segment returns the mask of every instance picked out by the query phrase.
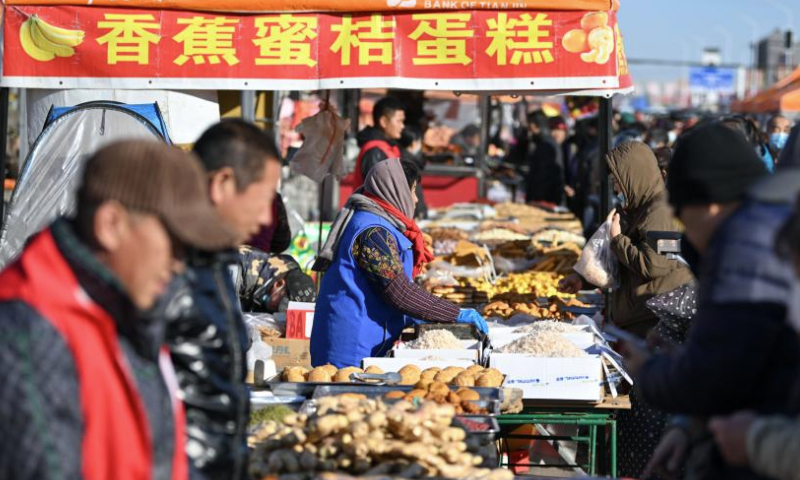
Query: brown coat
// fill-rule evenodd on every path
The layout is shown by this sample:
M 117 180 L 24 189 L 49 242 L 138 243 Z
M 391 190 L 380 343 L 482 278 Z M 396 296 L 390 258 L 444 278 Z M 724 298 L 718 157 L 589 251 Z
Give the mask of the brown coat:
M 668 292 L 691 281 L 693 277 L 688 266 L 660 255 L 647 244 L 647 233 L 651 231 L 676 231 L 671 212 L 666 201 L 665 186 L 652 150 L 641 142 L 628 142 L 612 150 L 606 157 L 610 172 L 620 186 L 627 203 L 621 214 L 622 233 L 611 241 L 611 247 L 620 263 L 619 275 L 620 287 L 612 293 L 612 319 L 615 324 L 640 336 L 646 335 L 657 322 L 657 318 L 646 306 L 645 302 L 655 295 Z

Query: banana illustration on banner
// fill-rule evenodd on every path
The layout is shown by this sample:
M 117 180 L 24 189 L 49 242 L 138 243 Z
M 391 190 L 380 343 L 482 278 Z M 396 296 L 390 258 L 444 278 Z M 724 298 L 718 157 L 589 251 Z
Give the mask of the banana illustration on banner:
M 38 61 L 45 62 L 50 61 L 57 57 L 72 57 L 75 53 L 75 48 L 83 42 L 85 33 L 81 30 L 72 30 L 59 27 L 49 24 L 34 14 L 29 17 L 22 25 L 20 31 L 20 41 L 25 52 L 32 58 Z

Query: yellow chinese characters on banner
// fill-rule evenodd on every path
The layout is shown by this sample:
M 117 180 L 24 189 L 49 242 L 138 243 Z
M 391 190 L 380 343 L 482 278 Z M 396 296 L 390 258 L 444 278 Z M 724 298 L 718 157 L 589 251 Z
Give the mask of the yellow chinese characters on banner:
M 114 65 L 121 62 L 133 62 L 142 65 L 149 65 L 149 58 L 150 44 L 158 44 L 162 36 L 156 33 L 162 28 L 151 14 L 115 14 L 105 13 L 103 21 L 98 22 L 98 29 L 111 30 L 96 40 L 99 45 L 107 45 L 107 64 Z
M 318 18 L 310 16 L 303 17 L 290 14 L 282 14 L 278 16 L 257 17 L 255 21 L 258 38 L 252 41 L 260 50 L 259 56 L 255 61 L 256 65 L 279 65 L 283 66 L 296 65 L 311 67 L 317 66 L 317 62 L 311 55 L 311 41 L 317 37 Z
M 471 19 L 471 13 L 451 13 L 414 14 L 411 19 L 419 22 L 417 27 L 408 37 L 416 41 L 417 49 L 416 55 L 412 60 L 414 65 L 443 65 L 454 64 L 469 65 L 472 61 L 467 52 L 467 44 L 465 39 L 474 37 L 474 31 L 467 25 Z M 423 36 L 426 40 L 420 40 Z
M 630 74 L 629 69 L 625 52 L 623 39 L 619 27 L 618 23 L 615 27 L 615 31 L 617 43 L 618 67 L 618 74 L 622 76 Z
M 554 57 L 552 52 L 553 44 L 552 20 L 545 13 L 539 13 L 534 16 L 528 13 L 521 14 L 519 19 L 509 19 L 507 13 L 499 13 L 496 19 L 487 19 L 487 36 L 493 40 L 485 53 L 491 57 L 495 57 L 498 66 L 513 65 L 550 63 L 554 62 Z
M 234 34 L 240 19 L 231 19 L 223 17 L 208 18 L 200 16 L 189 18 L 180 18 L 176 20 L 179 25 L 187 25 L 182 31 L 172 38 L 183 45 L 183 53 L 174 60 L 175 64 L 181 66 L 191 59 L 197 65 L 201 65 L 207 62 L 212 65 L 220 64 L 222 58 L 230 67 L 239 63 L 233 41 Z
M 356 49 L 358 53 L 358 65 L 367 65 L 373 63 L 388 65 L 392 64 L 393 58 L 393 46 L 395 35 L 395 20 L 386 20 L 382 15 L 375 14 L 367 20 L 353 22 L 352 16 L 348 15 L 344 16 L 341 23 L 332 25 L 330 29 L 338 34 L 336 39 L 329 49 L 333 52 L 341 55 L 341 65 L 351 65 L 352 50 Z

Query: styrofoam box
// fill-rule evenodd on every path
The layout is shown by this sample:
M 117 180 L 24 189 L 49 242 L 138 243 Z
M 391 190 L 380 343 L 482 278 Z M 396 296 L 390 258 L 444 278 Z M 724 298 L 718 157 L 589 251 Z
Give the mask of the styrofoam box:
M 581 358 L 540 358 L 517 354 L 505 354 L 493 353 L 490 358 L 490 366 L 499 370 L 506 375 L 504 386 L 508 388 L 518 388 L 522 390 L 524 399 L 598 402 L 602 400 L 604 391 L 602 361 L 600 355 Z
M 428 357 L 433 357 L 440 358 L 444 360 L 464 360 L 475 361 L 479 360 L 479 350 L 475 349 L 461 349 L 457 350 L 449 349 L 432 349 L 426 350 L 404 349 L 398 349 L 393 351 L 394 358 L 419 359 L 424 359 Z
M 362 360 L 362 368 L 366 368 L 373 365 L 379 367 L 385 372 L 397 372 L 407 365 L 415 365 L 422 370 L 435 367 L 444 368 L 452 366 L 466 368 L 474 364 L 474 361 L 453 359 L 455 360 L 422 360 L 406 358 L 395 358 L 373 357 L 369 357 Z
M 585 331 L 577 331 L 575 332 L 565 333 L 561 334 L 563 337 L 571 342 L 581 349 L 585 349 L 595 345 L 596 339 L 594 333 Z M 526 333 L 500 332 L 494 334 L 490 331 L 489 337 L 490 335 L 491 344 L 494 349 L 500 348 L 514 341 L 529 334 Z

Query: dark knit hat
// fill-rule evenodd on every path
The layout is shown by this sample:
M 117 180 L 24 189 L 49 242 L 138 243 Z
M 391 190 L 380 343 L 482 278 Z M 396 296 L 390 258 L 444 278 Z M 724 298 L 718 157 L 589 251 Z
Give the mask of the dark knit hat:
M 689 131 L 679 138 L 670 164 L 668 184 L 669 202 L 677 210 L 686 205 L 698 205 L 714 203 L 726 203 L 740 200 L 744 198 L 749 187 L 767 174 L 766 167 L 744 135 L 720 123 L 716 122 Z
M 87 161 L 78 195 L 80 200 L 96 203 L 113 200 L 130 209 L 158 216 L 168 230 L 185 245 L 209 251 L 235 247 L 237 242 L 236 235 L 228 229 L 210 202 L 207 183 L 202 166 L 194 156 L 179 149 L 159 142 L 139 140 L 125 140 L 110 144 L 99 150 Z

